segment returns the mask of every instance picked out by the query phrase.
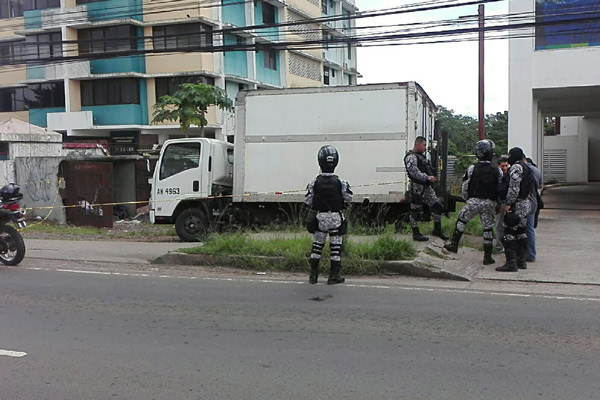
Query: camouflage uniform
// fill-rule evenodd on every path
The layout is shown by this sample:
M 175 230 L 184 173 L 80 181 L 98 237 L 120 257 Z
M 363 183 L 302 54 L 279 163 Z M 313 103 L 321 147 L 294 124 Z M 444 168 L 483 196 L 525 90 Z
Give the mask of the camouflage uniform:
M 512 228 L 505 226 L 505 230 L 504 241 L 517 241 L 521 239 L 527 239 L 526 231 L 527 217 L 530 214 L 531 208 L 530 200 L 528 198 L 522 199 L 519 198 L 521 184 L 524 174 L 524 166 L 520 163 L 515 163 L 509 170 L 509 186 L 506 199 L 506 205 L 514 205 L 511 209 L 519 218 L 519 222 L 517 226 Z
M 404 158 L 406 170 L 410 179 L 410 224 L 412 228 L 418 227 L 418 222 L 423 219 L 423 204 L 428 205 L 431 209 L 434 222 L 441 223 L 441 215 L 443 211 L 443 206 L 429 182 L 429 176 L 433 176 L 434 174 L 429 163 L 422 154 L 410 152 Z M 419 168 L 419 157 L 421 157 L 421 168 Z M 430 169 L 424 171 L 422 169 Z
M 483 264 L 488 265 L 496 262 L 492 257 L 493 247 L 493 228 L 495 223 L 494 219 L 496 203 L 498 198 L 498 191 L 502 178 L 502 172 L 500 168 L 492 165 L 490 161 L 486 160 L 480 160 L 475 164 L 470 166 L 465 173 L 461 189 L 463 198 L 466 199 L 466 204 L 459 214 L 452 237 L 452 241 L 443 247 L 450 252 L 458 253 L 458 245 L 468 222 L 474 217 L 479 214 L 481 218 L 481 223 L 483 228 L 484 248 L 484 255 Z
M 465 205 L 459 214 L 458 219 L 456 224 L 456 228 L 460 233 L 464 233 L 466 225 L 475 215 L 480 214 L 483 231 L 484 245 L 492 245 L 493 241 L 493 233 L 495 210 L 497 200 L 495 199 L 469 197 L 469 185 L 475 166 L 471 165 L 467 170 L 461 187 L 462 197 L 467 200 Z M 498 167 L 498 177 L 496 187 L 500 184 L 502 177 L 502 172 Z
M 526 261 L 528 242 L 526 230 L 527 218 L 531 210 L 531 205 L 528 198 L 532 184 L 531 174 L 528 168 L 524 166 L 521 162 L 516 162 L 509 168 L 509 185 L 506 200 L 506 204 L 511 206 L 510 211 L 512 215 L 507 214 L 505 218 L 504 231 L 504 235 L 503 239 L 505 248 L 506 262 L 503 266 L 496 268 L 497 271 L 512 272 L 527 268 Z M 514 226 L 509 226 L 506 222 L 509 218 L 516 216 L 518 223 Z
M 343 215 L 341 211 L 319 211 L 316 216 L 317 222 L 317 229 L 313 235 L 313 243 L 310 258 L 320 260 L 323 248 L 326 242 L 328 233 L 330 237 L 330 257 L 331 261 L 341 262 L 341 257 L 342 235 L 340 229 L 344 220 Z M 353 193 L 347 181 L 338 178 L 341 183 L 341 195 L 345 203 L 350 203 L 353 197 Z M 307 193 L 305 198 L 305 202 L 308 206 L 313 207 L 315 179 L 307 186 Z M 336 176 L 332 174 L 323 173 L 322 176 Z

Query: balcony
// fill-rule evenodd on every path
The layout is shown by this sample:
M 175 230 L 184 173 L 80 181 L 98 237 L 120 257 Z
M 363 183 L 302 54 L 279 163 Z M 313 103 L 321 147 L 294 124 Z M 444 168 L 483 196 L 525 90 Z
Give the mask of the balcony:
M 47 128 L 51 130 L 56 131 L 91 129 L 93 126 L 93 115 L 92 111 L 82 111 L 78 112 L 56 112 L 47 114 Z
M 70 8 L 63 8 L 43 10 L 41 13 L 41 29 L 49 29 L 67 25 L 71 27 L 89 23 L 88 13 L 86 4 Z

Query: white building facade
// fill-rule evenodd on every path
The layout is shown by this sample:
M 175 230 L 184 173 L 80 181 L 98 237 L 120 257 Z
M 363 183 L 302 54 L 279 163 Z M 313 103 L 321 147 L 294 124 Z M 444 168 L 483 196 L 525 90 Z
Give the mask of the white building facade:
M 584 182 L 600 179 L 597 165 L 592 162 L 600 153 L 600 0 L 510 0 L 509 10 L 512 17 L 511 26 L 524 24 L 523 16 L 530 16 L 525 23 L 532 24 L 524 29 L 512 29 L 509 50 L 509 147 L 519 146 L 543 168 L 545 181 Z M 551 133 L 545 123 L 546 118 L 555 118 L 557 127 Z

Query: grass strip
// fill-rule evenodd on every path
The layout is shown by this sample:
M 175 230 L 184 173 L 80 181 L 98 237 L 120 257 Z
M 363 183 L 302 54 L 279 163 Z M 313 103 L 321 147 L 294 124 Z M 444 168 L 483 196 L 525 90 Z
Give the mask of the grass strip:
M 235 267 L 253 270 L 305 272 L 309 271 L 308 258 L 312 243 L 310 236 L 289 239 L 281 238 L 256 239 L 240 233 L 234 234 L 214 235 L 202 246 L 178 250 L 188 254 L 199 254 L 215 256 L 230 256 Z M 352 275 L 371 275 L 379 273 L 382 260 L 411 260 L 417 255 L 417 251 L 412 243 L 404 240 L 397 240 L 390 235 L 385 235 L 371 243 L 359 243 L 348 240 L 344 241 L 342 260 L 343 272 Z M 327 246 L 323 251 L 321 266 L 323 271 L 327 271 L 329 264 L 329 250 Z

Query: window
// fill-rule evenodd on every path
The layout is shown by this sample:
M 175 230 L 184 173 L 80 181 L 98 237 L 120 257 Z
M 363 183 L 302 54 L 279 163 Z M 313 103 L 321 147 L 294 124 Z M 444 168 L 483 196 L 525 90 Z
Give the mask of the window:
M 268 3 L 264 2 L 262 4 L 262 16 L 263 24 L 275 24 L 276 22 L 276 7 Z
M 78 31 L 79 49 L 80 54 L 100 53 L 133 50 L 137 50 L 137 27 L 129 25 L 114 26 L 88 29 L 83 29 Z
M 323 82 L 325 85 L 329 85 L 330 83 L 329 73 L 330 69 L 327 67 L 323 67 Z
M 26 36 L 26 45 L 23 54 L 25 58 L 29 60 L 50 59 L 62 57 L 62 37 L 60 32 L 53 32 L 51 33 Z
M 23 1 L 22 0 L 23 6 L 24 11 L 31 10 L 39 10 L 43 9 L 60 7 L 60 0 L 27 0 Z
M 193 75 L 191 76 L 183 76 L 164 78 L 155 78 L 155 84 L 156 98 L 158 99 L 165 95 L 173 95 L 179 88 L 179 86 L 185 83 L 202 83 L 212 85 L 214 86 L 214 78 L 200 75 Z
M 213 45 L 212 27 L 201 23 L 195 23 L 193 24 L 167 25 L 163 26 L 157 26 L 153 27 L 153 39 L 154 49 L 166 49 L 173 50 L 209 46 Z
M 22 61 L 22 41 L 5 41 L 0 43 L 0 65 L 3 65 L 19 63 Z
M 350 61 L 352 58 L 352 47 L 351 43 L 348 43 L 347 46 L 347 57 Z
M 0 18 L 4 19 L 5 18 L 12 18 L 19 17 L 23 16 L 23 6 L 19 0 L 0 0 Z
M 76 0 L 76 3 L 77 5 L 82 4 L 94 3 L 95 2 L 106 1 L 104 0 Z
M 162 180 L 189 169 L 196 168 L 200 165 L 201 143 L 175 143 L 169 145 L 165 150 L 161 162 L 159 179 Z
M 330 36 L 331 35 L 327 34 L 325 30 L 322 30 L 323 44 L 323 49 L 327 50 L 329 48 L 329 44 Z
M 65 103 L 64 82 L 54 82 L 52 83 L 45 83 L 28 85 L 26 96 L 26 104 L 31 109 L 63 107 L 64 107 Z
M 328 0 L 321 0 L 322 8 L 322 12 L 323 14 L 327 14 L 328 10 Z
M 20 87 L 4 88 L 0 89 L 0 112 L 6 112 L 25 111 L 31 109 L 65 107 L 64 88 L 64 82 L 57 82 L 37 84 L 31 84 L 26 87 Z
M 120 78 L 118 79 L 105 79 L 99 80 L 81 81 L 81 98 L 82 106 L 118 105 L 119 104 L 140 104 L 139 91 L 139 83 L 138 79 L 132 78 Z
M 4 88 L 0 89 L 0 112 L 4 112 L 27 111 L 27 106 L 25 99 L 26 87 L 14 87 L 12 88 Z
M 277 68 L 277 51 L 275 50 L 265 50 L 264 52 L 263 50 L 264 62 L 264 67 L 268 69 L 275 70 L 276 72 Z
M 9 160 L 9 143 L 7 142 L 0 142 L 0 160 Z

